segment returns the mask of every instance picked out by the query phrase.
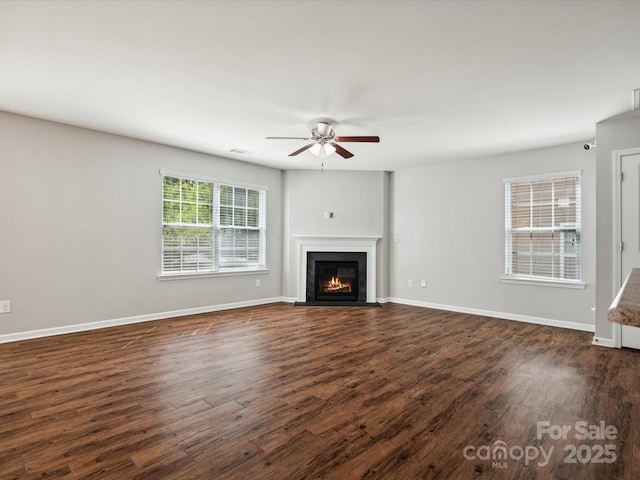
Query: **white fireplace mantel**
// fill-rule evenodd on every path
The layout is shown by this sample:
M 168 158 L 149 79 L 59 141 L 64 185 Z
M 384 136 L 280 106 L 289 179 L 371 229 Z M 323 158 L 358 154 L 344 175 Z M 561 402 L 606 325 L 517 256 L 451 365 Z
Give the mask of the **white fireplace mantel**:
M 366 252 L 367 256 L 367 285 L 366 302 L 373 303 L 377 301 L 376 294 L 376 243 L 382 237 L 378 236 L 353 236 L 331 235 L 294 235 L 297 245 L 298 253 L 296 257 L 298 264 L 296 268 L 298 276 L 297 300 L 301 302 L 306 301 L 307 252 Z

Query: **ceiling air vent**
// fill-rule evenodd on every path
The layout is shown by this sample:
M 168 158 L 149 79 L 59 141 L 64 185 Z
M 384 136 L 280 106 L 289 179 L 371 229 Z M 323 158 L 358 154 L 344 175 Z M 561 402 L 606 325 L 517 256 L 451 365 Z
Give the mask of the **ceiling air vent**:
M 229 152 L 242 155 L 250 154 L 254 153 L 253 152 L 239 148 L 235 147 L 230 149 L 229 148 Z

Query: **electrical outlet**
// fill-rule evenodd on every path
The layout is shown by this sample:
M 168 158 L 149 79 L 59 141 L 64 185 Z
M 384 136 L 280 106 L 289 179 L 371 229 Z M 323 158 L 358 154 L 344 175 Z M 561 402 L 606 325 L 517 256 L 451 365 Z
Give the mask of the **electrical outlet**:
M 255 284 L 256 287 L 260 287 L 261 285 L 261 281 L 260 279 L 256 279 Z
M 413 282 L 412 280 L 408 280 L 408 287 L 411 288 L 413 287 Z
M 0 301 L 0 313 L 10 313 L 11 311 L 11 301 Z
M 427 286 L 427 281 L 425 280 L 421 280 L 421 286 L 422 288 L 426 288 Z

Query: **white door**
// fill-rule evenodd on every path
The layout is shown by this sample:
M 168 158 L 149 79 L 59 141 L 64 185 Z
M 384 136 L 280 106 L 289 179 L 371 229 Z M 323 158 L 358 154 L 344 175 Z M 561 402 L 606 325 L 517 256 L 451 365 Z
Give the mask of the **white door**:
M 621 274 L 620 285 L 624 282 L 632 268 L 640 268 L 640 154 L 626 155 L 621 158 L 621 170 L 623 177 L 621 185 L 621 237 L 622 245 L 620 270 Z M 621 330 L 621 346 L 640 349 L 640 328 L 622 325 Z

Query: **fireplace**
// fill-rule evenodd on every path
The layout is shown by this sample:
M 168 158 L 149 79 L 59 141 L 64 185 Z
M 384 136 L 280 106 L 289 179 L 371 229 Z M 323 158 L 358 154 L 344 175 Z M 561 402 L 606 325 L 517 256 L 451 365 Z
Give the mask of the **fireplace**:
M 367 252 L 307 252 L 307 276 L 306 303 L 324 305 L 344 305 L 367 304 Z
M 329 253 L 338 255 L 337 261 L 345 261 L 343 254 L 360 254 L 358 261 L 358 301 L 341 300 L 339 304 L 360 306 L 361 305 L 374 305 L 378 306 L 376 294 L 376 275 L 377 241 L 382 237 L 376 236 L 324 235 L 294 235 L 296 256 L 293 269 L 297 274 L 295 305 L 327 305 L 332 303 L 326 300 L 315 301 L 315 289 L 315 280 L 309 282 L 308 267 L 315 268 L 314 264 L 310 265 L 308 261 L 309 254 Z M 328 260 L 336 260 L 335 256 Z

